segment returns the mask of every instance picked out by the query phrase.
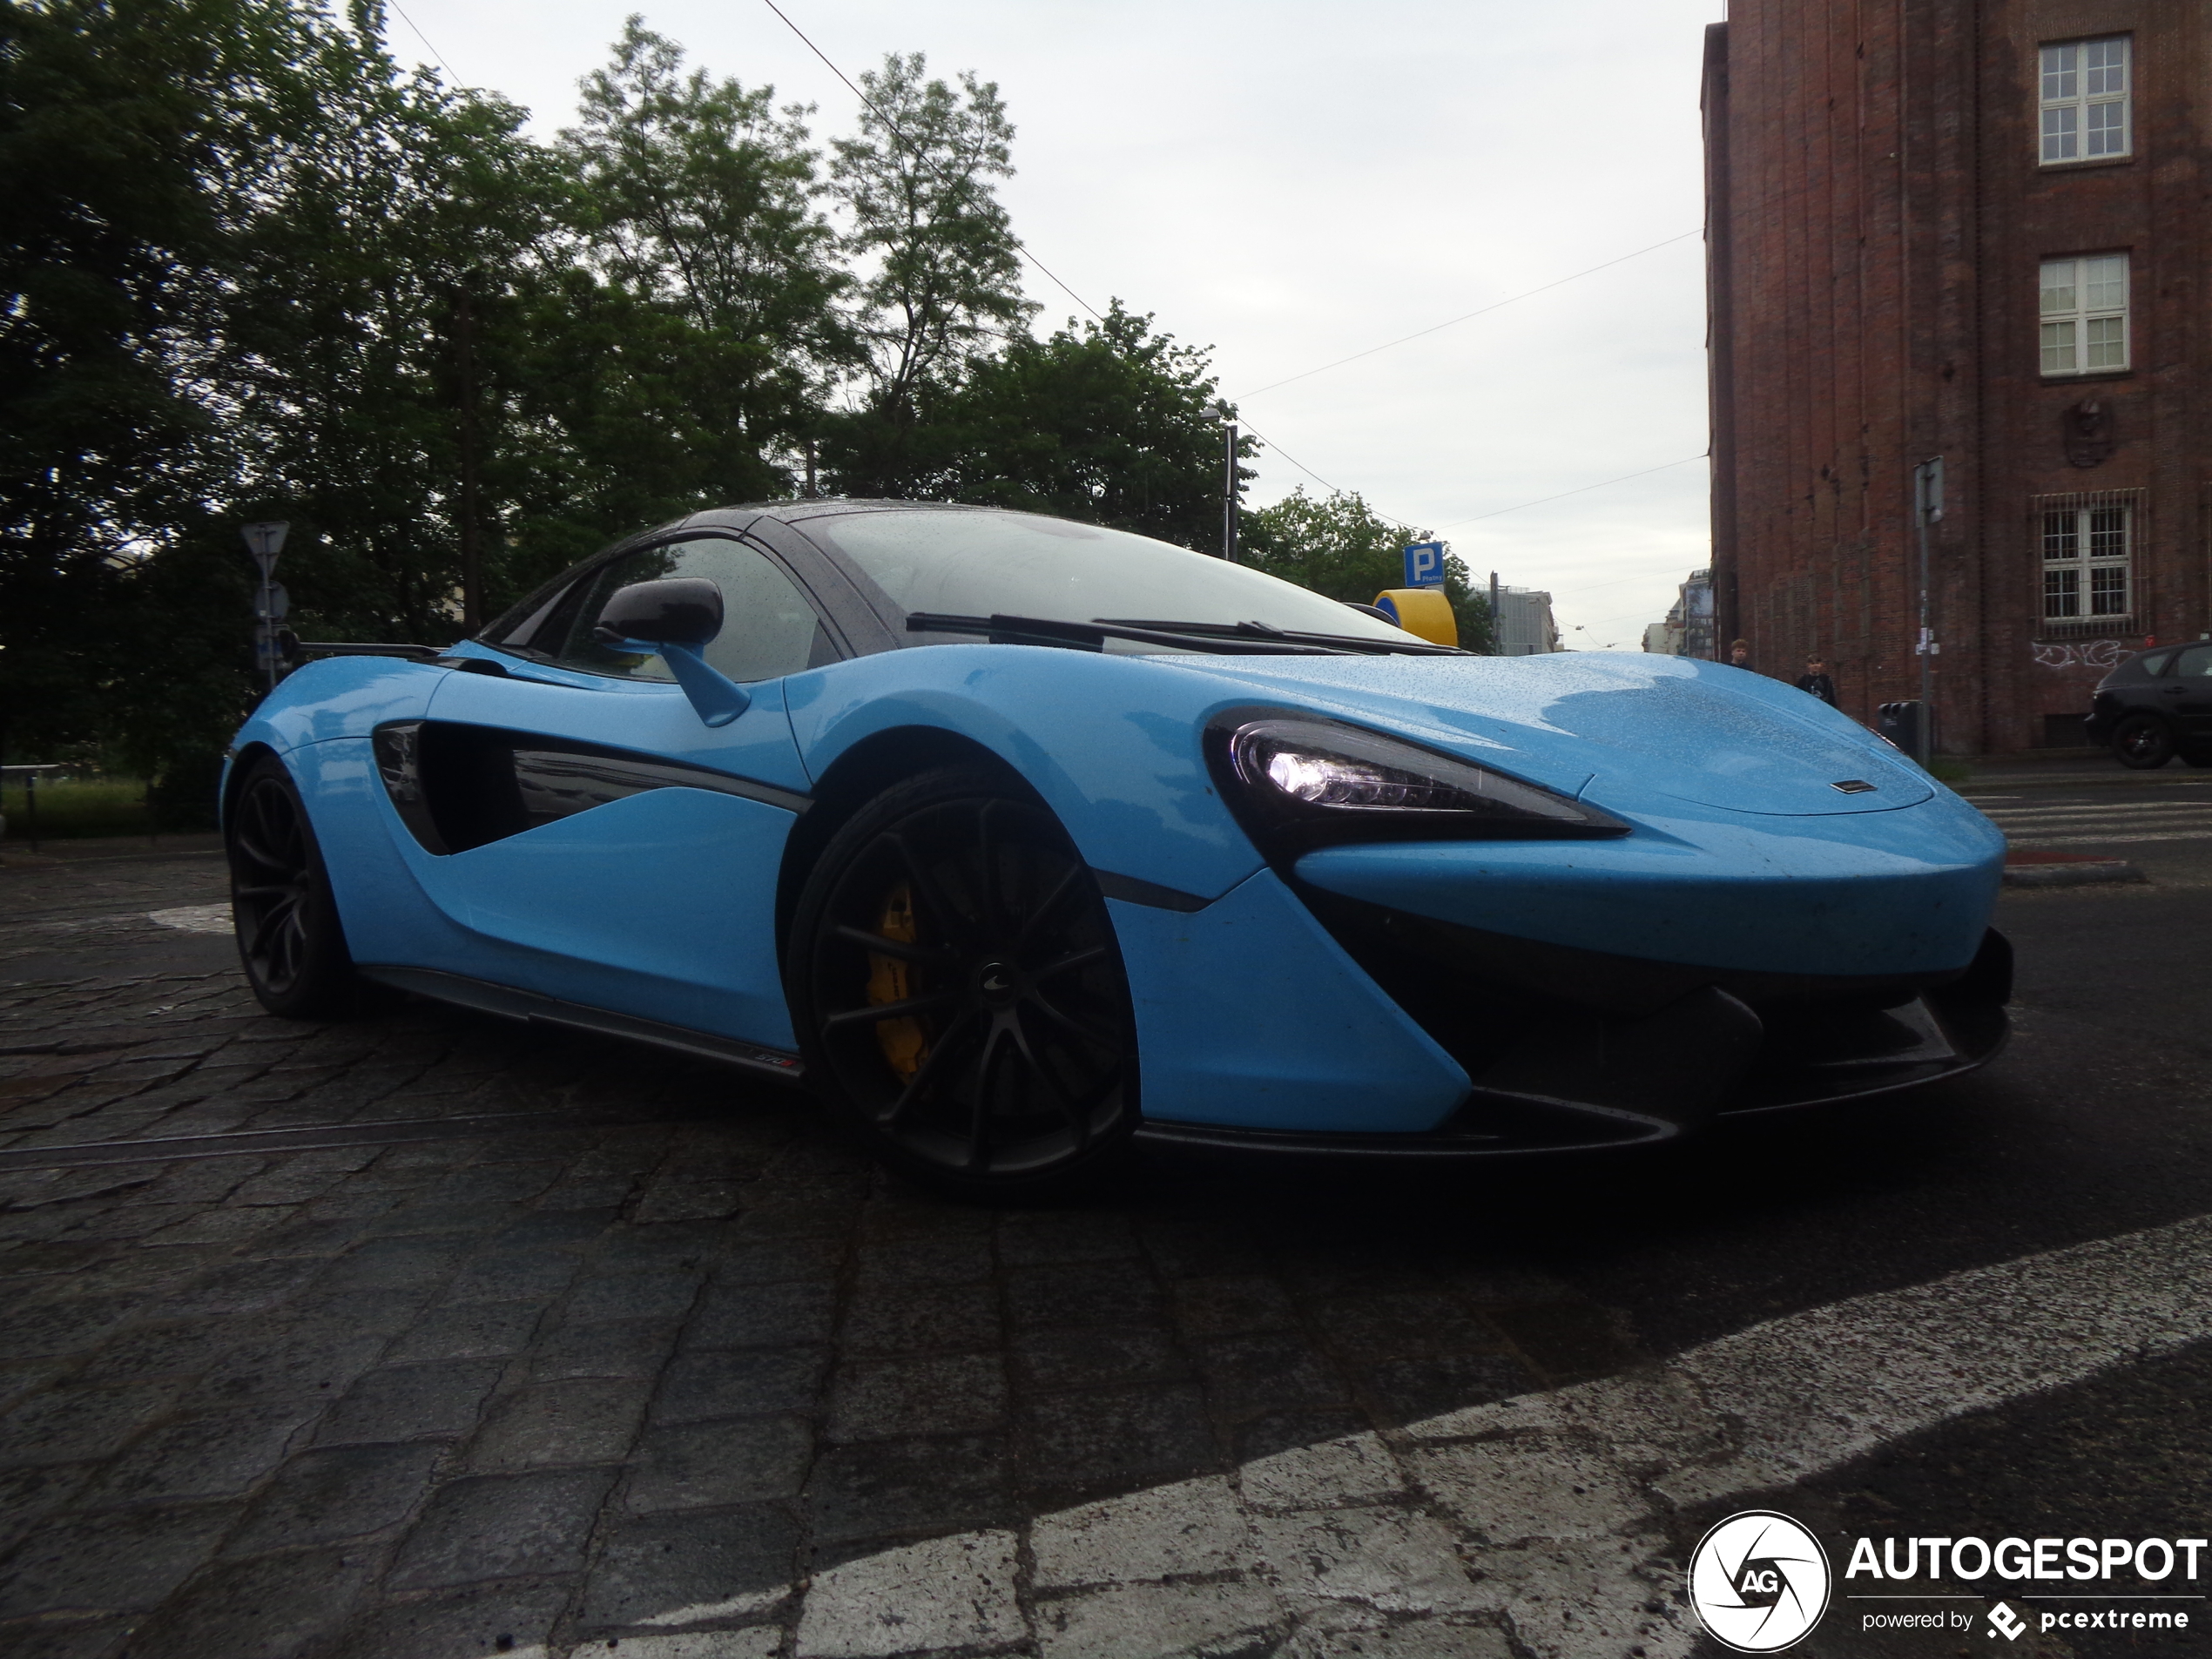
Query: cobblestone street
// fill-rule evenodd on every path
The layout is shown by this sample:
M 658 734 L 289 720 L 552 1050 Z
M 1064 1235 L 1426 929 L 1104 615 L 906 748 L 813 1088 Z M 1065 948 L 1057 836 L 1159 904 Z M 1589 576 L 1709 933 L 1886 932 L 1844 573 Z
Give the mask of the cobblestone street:
M 16 1659 L 344 1655 L 369 1659 L 619 1649 L 640 1659 L 919 1651 L 1504 1654 L 1500 1611 L 1462 1570 L 1480 1494 L 1406 1427 L 1463 1407 L 1616 1371 L 1633 1357 L 1610 1314 L 1463 1228 L 1449 1204 L 1406 1213 L 1400 1189 L 1344 1198 L 1341 1177 L 1157 1165 L 1085 1204 L 1034 1213 L 965 1209 L 900 1187 L 846 1153 L 799 1096 L 643 1049 L 410 1003 L 327 1028 L 273 1020 L 248 998 L 225 938 L 147 919 L 221 898 L 220 861 L 193 851 L 18 863 L 0 872 L 0 1650 Z

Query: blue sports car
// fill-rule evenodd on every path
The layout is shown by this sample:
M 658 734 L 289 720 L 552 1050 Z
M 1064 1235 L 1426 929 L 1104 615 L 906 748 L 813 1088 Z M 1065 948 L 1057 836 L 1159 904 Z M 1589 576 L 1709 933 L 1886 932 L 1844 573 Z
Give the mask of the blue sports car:
M 260 1000 L 289 1017 L 341 1014 L 367 981 L 481 1009 L 642 1040 L 810 1087 L 890 1164 L 971 1194 L 1018 1190 L 1090 1170 L 1136 1137 L 1376 1156 L 1496 1154 L 1662 1141 L 1731 1114 L 1887 1092 L 1979 1065 L 2004 1042 L 2010 953 L 1989 925 L 2004 844 L 1989 822 L 1881 740 L 1795 688 L 1724 665 L 1638 654 L 1475 657 L 1251 570 L 1131 534 L 1015 511 L 817 500 L 700 513 L 635 537 L 570 571 L 456 646 L 334 646 L 287 678 L 238 732 L 222 798 L 241 954 Z

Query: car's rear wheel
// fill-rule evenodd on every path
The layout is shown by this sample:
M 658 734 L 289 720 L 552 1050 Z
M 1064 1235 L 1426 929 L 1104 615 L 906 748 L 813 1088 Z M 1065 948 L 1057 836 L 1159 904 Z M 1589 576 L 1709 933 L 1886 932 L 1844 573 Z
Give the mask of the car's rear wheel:
M 857 813 L 826 846 L 796 909 L 787 958 L 792 1006 L 812 1082 L 880 1158 L 907 1175 L 967 1197 L 996 1197 L 1062 1184 L 1094 1171 L 1122 1149 L 1136 1123 L 1135 1028 L 1125 975 L 1109 914 L 1094 878 L 1053 814 L 1010 780 L 979 769 L 946 767 L 896 785 Z
M 226 843 L 231 877 L 233 922 L 242 964 L 255 996 L 270 1013 L 301 1019 L 333 1018 L 349 1010 L 359 988 L 322 858 L 297 788 L 280 760 L 266 755 L 253 762 L 226 817 Z
M 2122 765 L 2134 769 L 2148 770 L 2165 766 L 2173 758 L 2176 749 L 2171 731 L 2166 723 L 2155 715 L 2135 715 L 2123 721 L 2114 732 L 2113 749 Z

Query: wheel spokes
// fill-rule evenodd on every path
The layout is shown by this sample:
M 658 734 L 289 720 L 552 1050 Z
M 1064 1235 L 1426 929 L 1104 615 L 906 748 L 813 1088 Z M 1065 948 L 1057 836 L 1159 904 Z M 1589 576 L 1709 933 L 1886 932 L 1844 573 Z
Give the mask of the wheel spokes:
M 961 1049 L 972 1029 L 977 1010 L 971 1007 L 961 1013 L 939 1038 L 889 1108 L 877 1116 L 877 1123 L 887 1128 L 895 1128 L 908 1109 L 919 1102 L 925 1089 L 945 1066 L 947 1056 Z
M 1040 983 L 1049 979 L 1104 959 L 1109 954 L 1108 948 L 1102 944 L 1072 952 L 1030 972 L 1032 981 Z
M 828 1015 L 820 1022 L 825 1029 L 834 1029 L 859 1022 L 875 1022 L 903 1017 L 944 1006 L 959 999 L 959 994 L 952 991 L 943 991 L 881 1004 L 874 1004 Z
M 838 924 L 833 930 L 838 937 L 863 947 L 868 951 L 921 965 L 948 968 L 958 966 L 958 954 L 946 948 L 897 940 L 848 924 Z
M 904 864 L 915 896 L 930 914 L 939 932 L 948 938 L 972 939 L 974 931 L 968 918 L 958 910 L 947 894 L 934 869 L 927 867 L 903 835 L 890 832 L 882 839 L 894 848 Z
M 1085 868 L 1080 862 L 1071 864 L 1048 894 L 1031 912 L 1017 934 L 1015 946 L 1017 950 L 1027 946 L 1037 931 L 1069 895 L 1078 891 Z

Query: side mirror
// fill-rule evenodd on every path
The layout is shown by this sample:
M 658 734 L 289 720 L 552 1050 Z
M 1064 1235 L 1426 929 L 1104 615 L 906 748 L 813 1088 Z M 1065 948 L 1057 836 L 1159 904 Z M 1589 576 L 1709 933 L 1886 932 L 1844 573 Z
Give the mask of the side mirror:
M 718 584 L 703 577 L 675 577 L 635 583 L 618 589 L 604 605 L 594 632 L 600 642 L 615 646 L 628 642 L 702 647 L 719 634 L 725 617 L 723 598 Z
M 593 635 L 602 643 L 618 649 L 660 655 L 705 725 L 717 728 L 734 721 L 750 705 L 748 693 L 705 661 L 700 649 L 719 633 L 724 622 L 724 604 L 719 587 L 709 579 L 677 577 L 634 583 L 617 590 L 602 608 Z

